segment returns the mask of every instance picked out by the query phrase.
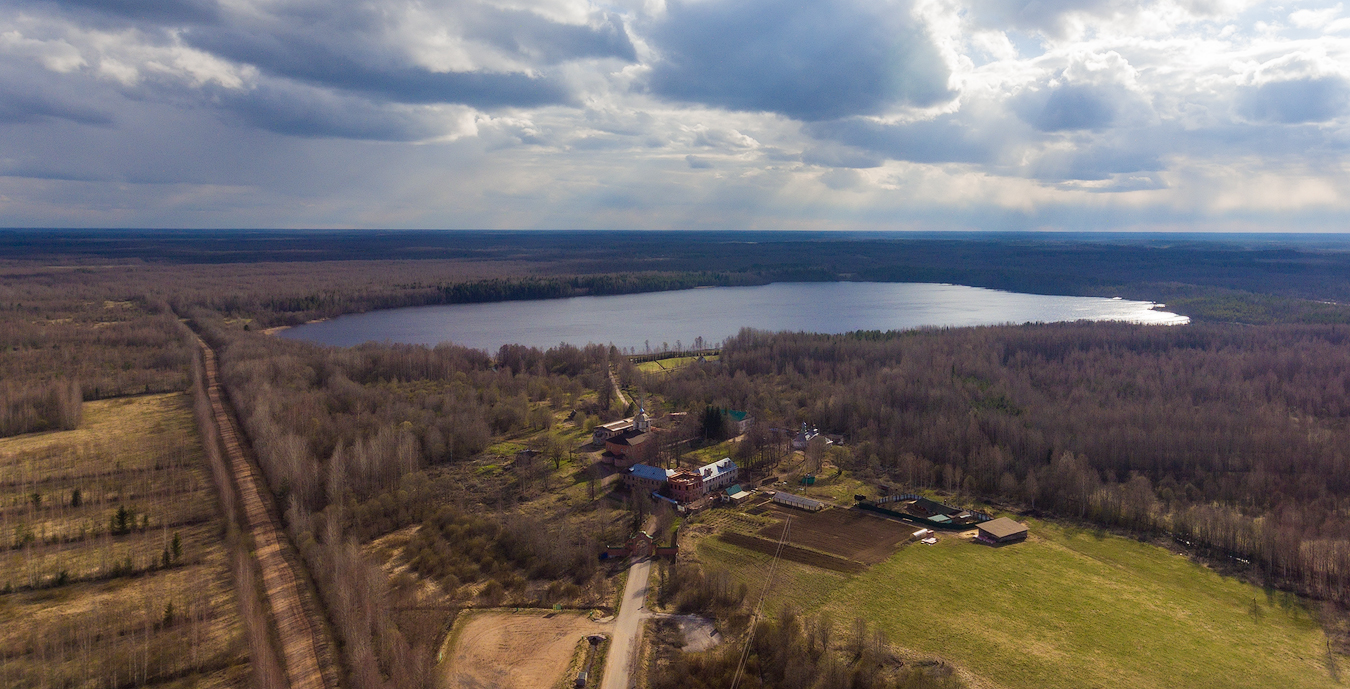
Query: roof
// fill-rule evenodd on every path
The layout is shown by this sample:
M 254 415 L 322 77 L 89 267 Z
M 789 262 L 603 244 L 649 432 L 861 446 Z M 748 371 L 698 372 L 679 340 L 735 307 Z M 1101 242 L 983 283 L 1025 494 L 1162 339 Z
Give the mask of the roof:
M 747 411 L 729 410 L 725 413 L 734 420 L 739 422 L 740 421 L 744 421 L 749 415 Z
M 698 473 L 705 481 L 713 479 L 719 476 L 738 469 L 737 465 L 729 457 L 699 468 Z
M 996 538 L 1000 539 L 1020 534 L 1026 533 L 1029 528 L 1025 525 L 1005 517 L 1000 518 L 978 525 L 978 529 L 987 533 Z
M 603 428 L 612 431 L 620 431 L 632 426 L 634 422 L 634 417 L 629 417 L 621 420 L 599 425 L 598 428 Z
M 823 502 L 790 493 L 780 491 L 774 495 L 773 499 L 777 502 L 811 509 L 815 509 L 824 506 Z
M 643 464 L 636 464 L 630 468 L 629 472 L 634 476 L 639 478 L 664 482 L 668 479 L 668 474 L 667 470 Z
M 651 438 L 651 432 L 633 431 L 627 431 L 617 436 L 609 438 L 605 442 L 620 446 L 636 446 L 646 442 Z
M 950 515 L 958 513 L 959 509 L 947 506 L 929 499 L 921 497 L 913 502 L 911 513 L 921 515 Z
M 743 491 L 740 484 L 734 484 L 725 490 L 726 495 L 732 496 Z

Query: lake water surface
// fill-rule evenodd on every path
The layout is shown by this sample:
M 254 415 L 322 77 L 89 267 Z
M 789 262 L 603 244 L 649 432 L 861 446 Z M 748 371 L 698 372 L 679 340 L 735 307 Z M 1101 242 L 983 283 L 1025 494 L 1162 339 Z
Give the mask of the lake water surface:
M 336 346 L 350 346 L 370 341 L 433 345 L 448 342 L 491 351 L 508 342 L 544 348 L 563 343 L 582 345 L 589 343 L 612 344 L 639 352 L 681 342 L 687 349 L 698 336 L 713 346 L 745 327 L 775 331 L 804 331 L 835 334 L 858 330 L 898 330 L 932 326 L 967 326 L 1086 320 L 1106 320 L 1165 325 L 1187 324 L 1188 318 L 1156 309 L 1152 303 L 1109 298 L 1033 295 L 946 284 L 842 282 L 834 283 L 780 283 L 747 287 L 722 287 L 613 296 L 413 307 L 348 315 L 281 331 L 278 336 Z

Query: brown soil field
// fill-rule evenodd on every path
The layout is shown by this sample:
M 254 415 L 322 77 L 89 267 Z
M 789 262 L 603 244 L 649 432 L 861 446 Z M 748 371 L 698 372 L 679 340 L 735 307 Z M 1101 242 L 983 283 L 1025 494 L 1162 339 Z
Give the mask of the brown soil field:
M 849 573 L 859 573 L 867 567 L 861 563 L 825 553 L 792 545 L 784 545 L 780 555 L 784 559 L 838 572 Z M 731 532 L 718 535 L 717 538 L 727 543 L 751 550 L 772 555 L 778 552 L 779 545 L 777 538 L 773 540 Z M 777 527 L 780 535 L 782 527 Z M 795 532 L 795 519 L 793 530 Z
M 832 508 L 813 513 L 774 507 L 769 513 L 782 518 L 792 516 L 789 538 L 790 543 L 836 555 L 868 565 L 878 564 L 890 556 L 899 544 L 910 538 L 916 527 L 875 516 L 859 510 Z M 759 530 L 758 535 L 776 542 L 782 533 L 781 522 Z
M 539 689 L 557 685 L 568 667 L 579 640 L 588 634 L 607 633 L 612 625 L 594 622 L 585 614 L 570 612 L 545 613 L 536 611 L 473 613 L 453 637 L 454 646 L 443 665 L 447 689 Z

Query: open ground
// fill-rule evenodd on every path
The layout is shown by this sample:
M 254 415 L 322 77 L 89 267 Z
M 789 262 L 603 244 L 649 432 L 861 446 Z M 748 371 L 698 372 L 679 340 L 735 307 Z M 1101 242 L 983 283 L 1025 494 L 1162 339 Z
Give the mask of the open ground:
M 791 517 L 790 543 L 833 554 L 868 565 L 879 563 L 888 558 L 899 544 L 910 538 L 916 527 L 883 518 L 854 509 L 830 508 L 813 514 L 775 505 L 767 513 L 781 518 Z M 761 529 L 757 535 L 775 540 L 781 536 L 782 528 L 778 523 Z
M 946 536 L 935 547 L 907 548 L 858 575 L 846 575 L 792 562 L 779 563 L 766 611 L 790 604 L 807 613 L 822 609 L 841 626 L 860 616 L 884 630 L 893 643 L 921 657 L 939 657 L 966 669 L 970 684 L 1012 688 L 1149 687 L 1208 687 L 1219 677 L 1227 687 L 1343 687 L 1345 658 L 1327 655 L 1327 641 L 1313 613 L 1296 597 L 1273 593 L 1222 576 L 1165 549 L 1121 537 L 1034 521 L 1030 541 L 996 549 Z M 727 569 L 757 596 L 771 557 L 715 539 L 704 539 L 698 544 L 697 557 L 708 567 Z
M 168 393 L 85 402 L 79 429 L 0 438 L 0 535 L 0 685 L 8 687 L 43 686 L 109 686 L 189 684 L 200 686 L 246 686 L 249 666 L 215 504 L 215 492 L 205 470 L 186 393 Z
M 613 623 L 596 623 L 585 612 L 547 612 L 539 610 L 523 610 L 518 612 L 488 611 L 465 613 L 445 643 L 453 645 L 446 654 L 443 667 L 446 686 L 450 689 L 539 689 L 557 685 L 569 665 L 579 640 L 590 634 L 608 633 Z

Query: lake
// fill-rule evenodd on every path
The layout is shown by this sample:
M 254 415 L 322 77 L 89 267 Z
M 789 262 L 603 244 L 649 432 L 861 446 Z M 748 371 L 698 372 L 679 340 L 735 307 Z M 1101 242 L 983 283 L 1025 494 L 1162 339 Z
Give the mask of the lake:
M 938 326 L 950 327 L 1086 320 L 1172 325 L 1189 323 L 1189 318 L 1159 310 L 1153 303 L 1110 298 L 1034 295 L 947 284 L 841 282 L 833 283 L 782 283 L 745 287 L 721 287 L 625 295 L 576 297 L 567 299 L 424 306 L 352 314 L 279 331 L 278 336 L 336 346 L 351 346 L 370 341 L 433 345 L 447 341 L 492 352 L 504 344 L 513 343 L 545 348 L 564 343 L 583 345 L 589 343 L 612 344 L 641 353 L 647 349 L 675 348 L 678 342 L 688 349 L 697 336 L 713 346 L 745 327 L 775 331 L 804 331 L 835 334 L 858 330 L 899 330 Z

